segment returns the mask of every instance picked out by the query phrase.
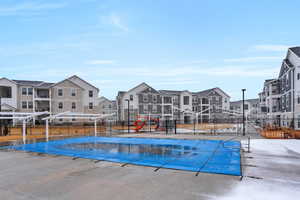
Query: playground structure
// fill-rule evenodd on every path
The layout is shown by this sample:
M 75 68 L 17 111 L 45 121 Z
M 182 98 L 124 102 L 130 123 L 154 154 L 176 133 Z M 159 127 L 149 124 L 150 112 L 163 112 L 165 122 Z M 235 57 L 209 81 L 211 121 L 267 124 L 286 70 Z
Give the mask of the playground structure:
M 258 130 L 258 131 L 262 137 L 270 139 L 300 139 L 300 130 L 295 130 L 291 128 L 282 127 L 272 126 L 267 126 L 265 127 Z
M 151 116 L 142 116 L 138 115 L 136 120 L 133 125 L 135 126 L 134 130 L 136 131 L 134 132 L 139 132 L 140 130 L 144 128 L 148 121 L 149 123 L 149 127 L 151 130 L 152 124 L 153 121 L 155 124 L 154 130 L 159 130 L 160 126 L 160 122 L 159 118 L 151 118 Z

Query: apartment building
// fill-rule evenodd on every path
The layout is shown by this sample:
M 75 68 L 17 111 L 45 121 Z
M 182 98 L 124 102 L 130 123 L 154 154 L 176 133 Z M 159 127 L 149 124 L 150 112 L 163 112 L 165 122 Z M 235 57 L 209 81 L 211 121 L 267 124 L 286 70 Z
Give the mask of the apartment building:
M 300 47 L 293 47 L 288 49 L 285 59 L 282 62 L 278 78 L 265 81 L 263 91 L 259 94 L 260 100 L 260 104 L 262 111 L 270 120 L 268 120 L 268 123 L 282 126 L 295 128 L 296 129 L 300 129 Z
M 222 114 L 224 109 L 225 110 L 229 109 L 229 104 L 230 96 L 219 88 L 214 88 L 199 92 L 192 92 L 185 90 L 181 91 L 173 90 L 156 90 L 145 83 L 142 83 L 128 91 L 121 91 L 118 93 L 117 100 L 118 120 L 128 120 L 128 108 L 129 112 L 130 120 L 135 120 L 139 116 L 151 116 L 152 118 L 171 119 L 179 120 L 182 122 L 189 123 L 193 121 L 197 112 L 198 121 L 207 122 L 211 119 L 213 114 Z
M 16 80 L 12 80 L 5 78 L 0 78 L 0 86 L 5 86 L 4 91 L 7 95 L 6 98 L 2 98 L 1 103 L 2 110 L 6 111 L 27 112 L 40 112 L 47 111 L 53 114 L 69 111 L 73 112 L 88 113 L 99 113 L 98 100 L 99 89 L 77 76 L 73 76 L 56 83 L 52 83 L 41 81 Z
M 254 120 L 257 119 L 260 113 L 259 110 L 259 99 L 248 99 L 244 100 L 244 112 L 246 119 L 250 119 Z M 234 115 L 237 116 L 242 117 L 243 107 L 243 101 L 241 100 L 237 101 L 234 101 L 230 102 L 230 110 L 233 111 L 234 111 Z
M 105 97 L 100 97 L 98 100 L 99 113 L 102 114 L 111 114 L 112 116 L 108 118 L 111 120 L 117 120 L 117 108 L 116 101 L 114 100 L 110 100 Z

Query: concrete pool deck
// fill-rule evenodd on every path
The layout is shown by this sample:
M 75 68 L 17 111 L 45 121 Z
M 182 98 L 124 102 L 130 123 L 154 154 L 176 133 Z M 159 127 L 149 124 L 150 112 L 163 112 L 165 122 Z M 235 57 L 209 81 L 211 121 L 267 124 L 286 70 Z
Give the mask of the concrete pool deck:
M 298 147 L 300 144 L 300 140 L 277 140 L 279 141 L 259 139 L 253 141 L 251 153 L 245 153 L 243 165 L 245 176 L 241 182 L 239 177 L 224 175 L 200 173 L 198 177 L 192 172 L 165 169 L 161 169 L 155 172 L 155 168 L 130 165 L 121 168 L 122 164 L 103 161 L 96 163 L 90 160 L 84 159 L 74 159 L 62 156 L 38 155 L 34 153 L 18 152 L 10 152 L 0 151 L 0 199 L 20 199 L 24 200 L 35 199 L 109 199 L 186 199 L 287 199 L 297 199 L 300 193 L 297 189 L 300 185 L 300 155 Z

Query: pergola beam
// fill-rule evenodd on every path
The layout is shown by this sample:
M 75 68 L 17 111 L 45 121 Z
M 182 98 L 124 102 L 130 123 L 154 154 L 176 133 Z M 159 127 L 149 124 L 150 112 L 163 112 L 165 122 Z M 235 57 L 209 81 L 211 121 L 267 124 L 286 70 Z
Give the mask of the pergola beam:
M 46 121 L 46 141 L 49 141 L 49 120 L 60 119 L 84 119 L 93 120 L 94 122 L 94 135 L 97 136 L 97 120 L 101 119 L 115 115 L 115 113 L 111 114 L 95 114 L 77 113 L 73 113 L 69 111 L 61 113 L 60 113 L 41 119 Z

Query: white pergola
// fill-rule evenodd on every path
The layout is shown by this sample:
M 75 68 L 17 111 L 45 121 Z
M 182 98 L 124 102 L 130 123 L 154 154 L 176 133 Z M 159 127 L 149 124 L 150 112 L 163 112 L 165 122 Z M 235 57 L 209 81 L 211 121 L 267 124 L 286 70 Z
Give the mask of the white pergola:
M 26 123 L 30 121 L 30 120 L 34 120 L 37 117 L 43 115 L 49 115 L 49 112 L 37 112 L 33 113 L 17 112 L 0 112 L 0 119 L 7 119 L 18 120 L 22 121 L 22 132 L 23 142 L 25 145 L 26 141 Z
M 94 133 L 96 137 L 97 135 L 97 121 L 111 116 L 115 115 L 115 113 L 109 114 L 93 114 L 79 113 L 75 113 L 69 111 L 61 113 L 60 113 L 41 119 L 46 121 L 46 141 L 49 141 L 49 120 L 51 121 L 57 119 L 86 119 L 93 120 L 94 122 Z

